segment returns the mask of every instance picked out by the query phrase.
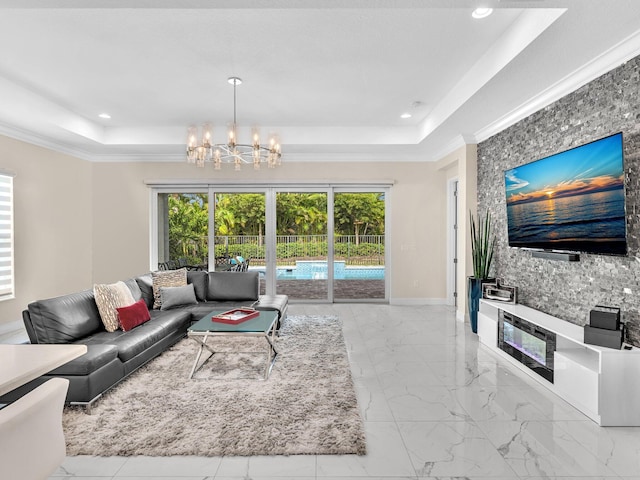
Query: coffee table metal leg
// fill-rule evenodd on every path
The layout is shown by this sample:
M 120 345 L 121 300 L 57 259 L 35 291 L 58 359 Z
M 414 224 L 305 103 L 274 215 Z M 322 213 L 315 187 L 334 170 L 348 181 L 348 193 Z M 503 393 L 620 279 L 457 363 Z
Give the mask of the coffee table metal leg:
M 264 379 L 267 380 L 270 374 L 278 354 L 277 350 L 275 348 L 275 323 L 270 333 L 270 336 L 268 332 L 265 336 L 265 338 L 268 344 L 267 347 L 267 361 L 264 375 Z
M 189 337 L 199 342 L 200 346 L 190 373 L 188 378 L 192 379 L 196 371 L 200 368 L 213 356 L 215 352 L 206 344 L 207 338 L 208 340 L 208 335 L 205 335 L 201 340 L 197 340 L 193 337 Z M 199 367 L 198 366 L 200 359 L 205 348 L 206 348 L 211 352 L 209 356 L 205 359 Z

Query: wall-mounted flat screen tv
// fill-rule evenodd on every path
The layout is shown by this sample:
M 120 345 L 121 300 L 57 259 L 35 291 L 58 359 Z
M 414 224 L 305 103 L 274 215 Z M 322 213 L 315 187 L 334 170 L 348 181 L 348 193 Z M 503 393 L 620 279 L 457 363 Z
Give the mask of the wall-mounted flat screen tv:
M 505 171 L 505 180 L 509 246 L 542 250 L 618 255 L 627 255 L 626 230 L 623 143 L 622 133 L 618 133 L 578 147 Z

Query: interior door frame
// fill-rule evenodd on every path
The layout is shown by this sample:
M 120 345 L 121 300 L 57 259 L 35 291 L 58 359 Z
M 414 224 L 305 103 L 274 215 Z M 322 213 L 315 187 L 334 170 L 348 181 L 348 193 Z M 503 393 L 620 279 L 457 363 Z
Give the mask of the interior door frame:
M 446 299 L 447 305 L 457 306 L 457 299 L 458 295 L 457 288 L 458 266 L 458 207 L 458 177 L 452 177 L 447 182 L 447 251 L 446 274 L 447 294 Z

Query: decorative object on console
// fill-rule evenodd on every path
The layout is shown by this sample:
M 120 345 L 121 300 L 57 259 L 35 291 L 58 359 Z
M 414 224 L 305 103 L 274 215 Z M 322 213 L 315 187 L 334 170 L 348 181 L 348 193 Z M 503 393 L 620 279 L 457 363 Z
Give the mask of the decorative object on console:
M 488 300 L 492 300 L 515 304 L 517 301 L 517 287 L 508 286 L 502 284 L 502 279 L 497 278 L 495 283 L 487 283 L 483 284 L 483 288 L 482 297 Z
M 252 144 L 237 143 L 236 102 L 236 87 L 243 82 L 239 77 L 229 77 L 228 81 L 233 87 L 233 122 L 228 133 L 228 143 L 212 143 L 212 128 L 208 123 L 202 126 L 202 139 L 199 144 L 197 138 L 198 130 L 196 126 L 189 127 L 187 145 L 187 163 L 194 163 L 199 167 L 204 167 L 205 162 L 212 162 L 215 169 L 220 169 L 222 163 L 233 163 L 236 170 L 241 170 L 242 164 L 253 164 L 254 169 L 259 169 L 261 163 L 267 163 L 269 169 L 281 164 L 281 148 L 275 136 L 271 137 L 269 146 L 260 145 L 258 132 L 254 128 Z
M 488 210 L 485 215 L 484 220 L 479 218 L 477 228 L 473 214 L 470 211 L 470 228 L 473 269 L 474 275 L 468 278 L 468 304 L 470 324 L 473 333 L 477 333 L 477 316 L 479 308 L 479 301 L 483 294 L 483 284 L 494 281 L 489 279 L 489 273 L 493 257 L 495 241 L 495 236 L 492 229 L 490 212 Z
M 584 343 L 617 349 L 621 349 L 624 338 L 624 325 L 620 323 L 620 308 L 598 305 L 590 311 L 590 324 L 584 326 Z
M 620 327 L 620 308 L 616 307 L 612 307 L 597 305 L 590 312 L 590 326 L 600 328 L 611 330 L 618 330 Z

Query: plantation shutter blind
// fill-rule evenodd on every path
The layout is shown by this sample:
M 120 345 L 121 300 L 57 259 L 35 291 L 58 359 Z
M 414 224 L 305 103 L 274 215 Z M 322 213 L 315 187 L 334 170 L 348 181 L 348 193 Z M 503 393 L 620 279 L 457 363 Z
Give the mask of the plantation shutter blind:
M 14 297 L 14 235 L 13 228 L 14 224 L 13 219 L 13 177 L 5 174 L 0 173 L 0 300 L 8 299 Z

